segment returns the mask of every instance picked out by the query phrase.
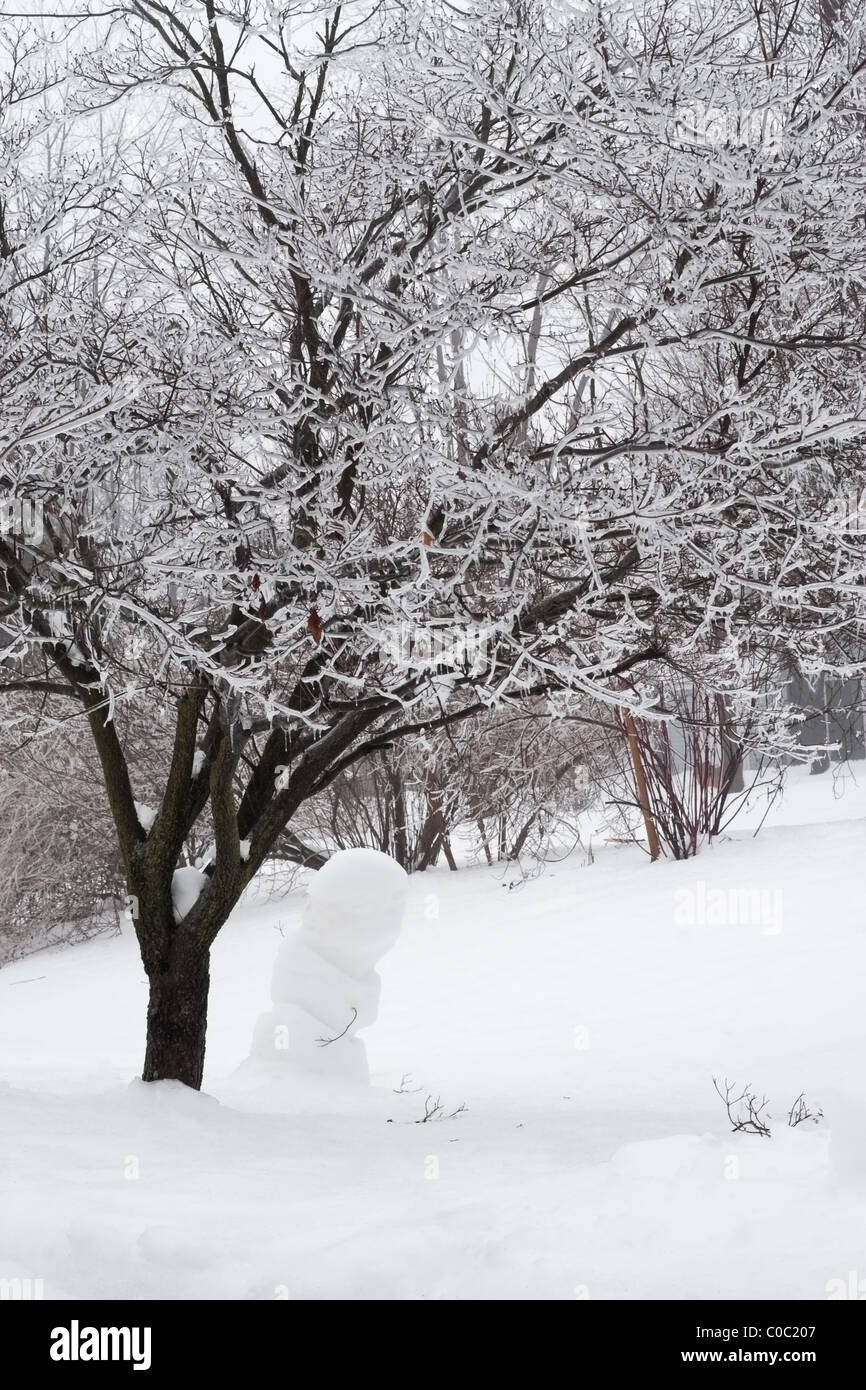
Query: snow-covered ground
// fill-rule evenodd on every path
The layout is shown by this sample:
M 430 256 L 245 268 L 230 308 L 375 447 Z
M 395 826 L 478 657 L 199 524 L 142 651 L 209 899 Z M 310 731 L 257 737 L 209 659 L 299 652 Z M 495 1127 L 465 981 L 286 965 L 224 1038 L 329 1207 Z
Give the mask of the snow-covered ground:
M 842 1287 L 866 1289 L 866 766 L 854 778 L 792 776 L 786 796 L 754 838 L 764 807 L 756 805 L 725 840 L 689 863 L 649 863 L 636 847 L 594 844 L 594 863 L 579 853 L 509 890 L 499 869 L 438 870 L 412 879 L 404 934 L 379 968 L 383 983 L 378 1021 L 364 1034 L 374 1085 L 302 1083 L 291 1070 L 248 1060 L 255 1021 L 268 1006 L 271 974 L 282 933 L 297 925 L 304 893 L 249 901 L 215 946 L 205 1093 L 134 1081 L 142 1055 L 145 982 L 132 939 L 114 938 L 32 956 L 0 970 L 0 1279 L 42 1279 L 45 1297 L 436 1299 L 825 1298 Z M 731 1134 L 712 1076 L 751 1083 L 770 1099 L 773 1139 Z M 786 1128 L 785 1111 L 800 1091 L 825 1113 L 821 1124 Z

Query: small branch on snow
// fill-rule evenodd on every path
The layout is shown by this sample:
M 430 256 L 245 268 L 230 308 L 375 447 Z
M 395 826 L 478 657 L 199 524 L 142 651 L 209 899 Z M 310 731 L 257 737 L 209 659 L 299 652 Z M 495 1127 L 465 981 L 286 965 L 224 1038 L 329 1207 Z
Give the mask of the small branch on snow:
M 400 1084 L 398 1088 L 393 1088 L 393 1094 L 412 1094 L 420 1092 L 423 1088 L 420 1086 L 410 1086 L 408 1083 L 414 1079 L 410 1073 L 404 1073 L 401 1078 Z
M 358 1010 L 353 1007 L 351 1018 L 344 1029 L 338 1034 L 331 1038 L 316 1038 L 317 1045 L 322 1047 L 330 1045 L 346 1035 L 358 1017 Z
M 424 1124 L 435 1120 L 439 1121 L 456 1117 L 458 1115 L 466 1112 L 468 1108 L 464 1102 L 458 1108 L 451 1112 L 445 1112 L 442 1106 L 440 1097 L 433 1098 L 429 1093 L 425 1100 L 425 1112 L 424 1116 L 414 1121 L 415 1124 Z
M 751 1087 L 751 1083 L 747 1083 L 739 1095 L 735 1095 L 736 1083 L 731 1083 L 725 1078 L 723 1091 L 717 1079 L 713 1076 L 713 1085 L 724 1104 L 733 1132 L 740 1132 L 758 1135 L 762 1137 L 772 1137 L 768 1122 L 770 1117 L 766 1110 L 769 1098 L 763 1097 L 759 1102 Z
M 805 1100 L 805 1093 L 801 1092 L 796 1098 L 789 1111 L 787 1123 L 789 1127 L 795 1128 L 800 1124 L 806 1122 L 818 1123 L 823 1116 L 823 1111 L 819 1109 L 812 1111 Z

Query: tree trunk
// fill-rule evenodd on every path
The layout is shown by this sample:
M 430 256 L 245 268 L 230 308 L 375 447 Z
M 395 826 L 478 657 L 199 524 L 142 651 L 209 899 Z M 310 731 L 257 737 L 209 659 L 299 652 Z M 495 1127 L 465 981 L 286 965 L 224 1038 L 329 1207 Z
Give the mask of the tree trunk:
M 209 982 L 209 951 L 187 945 L 182 950 L 176 943 L 156 968 L 148 972 L 150 988 L 147 1021 L 147 1038 L 143 1077 L 144 1081 L 177 1080 L 197 1090 L 201 1087 L 204 1066 Z
M 485 823 L 483 816 L 476 817 L 476 824 L 479 831 L 487 863 L 489 866 L 493 866 L 493 859 L 487 834 Z
M 518 859 L 522 851 L 531 829 L 539 813 L 534 811 L 519 833 L 507 857 L 509 861 L 514 861 Z
M 634 719 L 630 710 L 626 710 L 624 717 L 624 727 L 633 767 L 638 804 L 644 820 L 651 861 L 655 862 L 660 856 L 661 850 L 658 834 L 651 811 L 647 782 Z
M 427 798 L 429 814 L 434 828 L 436 839 L 435 857 L 438 858 L 439 849 L 443 851 L 450 870 L 456 871 L 457 867 L 451 847 L 448 830 L 443 808 L 441 791 L 432 774 L 428 774 L 427 785 Z
M 391 807 L 394 821 L 393 844 L 394 856 L 400 866 L 408 872 L 411 868 L 408 838 L 406 796 L 402 774 L 396 769 L 389 767 L 386 761 L 385 773 L 390 792 Z

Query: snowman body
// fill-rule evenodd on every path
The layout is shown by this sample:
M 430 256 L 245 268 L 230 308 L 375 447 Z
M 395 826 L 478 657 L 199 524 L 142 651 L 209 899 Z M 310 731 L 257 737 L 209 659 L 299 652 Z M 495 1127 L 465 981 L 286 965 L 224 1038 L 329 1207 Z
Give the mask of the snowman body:
M 408 887 L 408 876 L 391 857 L 370 849 L 355 849 L 337 852 L 313 879 L 300 926 L 285 934 L 272 972 L 272 1009 L 257 1020 L 252 1053 L 263 1060 L 287 1063 L 298 1069 L 367 1082 L 369 1077 L 365 1046 L 357 1034 L 377 1018 L 381 984 L 375 965 L 399 937 Z

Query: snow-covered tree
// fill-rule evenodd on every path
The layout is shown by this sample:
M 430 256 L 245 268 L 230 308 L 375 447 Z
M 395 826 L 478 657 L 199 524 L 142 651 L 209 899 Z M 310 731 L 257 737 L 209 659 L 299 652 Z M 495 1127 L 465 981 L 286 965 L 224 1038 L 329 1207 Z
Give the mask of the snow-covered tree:
M 862 626 L 862 539 L 819 504 L 856 478 L 864 431 L 864 227 L 862 7 L 849 4 L 843 26 L 802 2 L 580 6 L 545 0 L 276 6 L 252 0 L 124 0 L 80 61 L 87 128 L 121 110 L 170 112 L 171 140 L 132 143 L 102 216 L 112 236 L 47 337 L 67 390 L 98 387 L 112 406 L 67 437 L 19 438 L 7 455 L 12 490 L 43 495 L 56 518 L 38 544 L 17 535 L 2 542 L 4 683 L 65 692 L 87 721 L 101 762 L 151 990 L 144 1077 L 202 1081 L 210 947 L 239 897 L 301 806 L 359 760 L 408 735 L 456 724 L 480 710 L 535 698 L 554 714 L 589 696 L 642 709 L 641 669 L 709 653 L 722 694 L 737 691 L 760 649 L 783 648 L 804 663 L 856 663 Z M 163 711 L 174 730 L 159 807 L 145 825 L 137 812 L 136 766 L 114 714 L 125 700 Z M 171 891 L 186 842 L 207 809 L 213 823 L 214 853 L 193 894 Z

